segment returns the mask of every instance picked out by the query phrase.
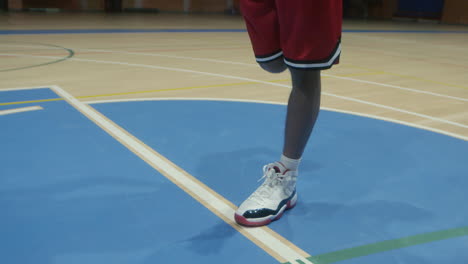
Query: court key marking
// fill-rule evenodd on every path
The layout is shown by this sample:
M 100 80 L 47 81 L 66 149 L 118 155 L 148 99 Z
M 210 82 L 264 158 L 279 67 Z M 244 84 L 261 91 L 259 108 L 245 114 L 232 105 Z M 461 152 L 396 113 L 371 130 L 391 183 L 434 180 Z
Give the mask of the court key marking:
M 0 116 L 2 115 L 6 115 L 19 113 L 33 111 L 41 110 L 44 109 L 40 106 L 28 106 L 30 107 L 13 108 L 15 109 L 0 110 Z
M 310 255 L 267 227 L 253 228 L 248 228 L 242 227 L 235 223 L 234 218 L 234 213 L 237 207 L 194 177 L 167 159 L 96 110 L 90 106 L 83 103 L 78 100 L 58 86 L 51 86 L 50 88 L 63 98 L 71 105 L 131 151 L 163 175 L 198 201 L 223 220 L 264 250 L 273 257 L 282 263 L 298 263 L 313 264 L 313 261 L 307 259 Z

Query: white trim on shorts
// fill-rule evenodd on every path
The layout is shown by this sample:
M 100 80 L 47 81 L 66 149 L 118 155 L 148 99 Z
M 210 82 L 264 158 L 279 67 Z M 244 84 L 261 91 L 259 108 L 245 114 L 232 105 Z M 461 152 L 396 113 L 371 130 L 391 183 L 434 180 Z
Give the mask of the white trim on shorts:
M 284 60 L 287 65 L 296 68 L 330 68 L 341 53 L 341 44 L 340 42 L 334 54 L 329 61 L 321 63 L 303 63 L 291 62 L 286 59 Z
M 268 57 L 260 58 L 257 57 L 256 60 L 258 62 L 267 62 L 275 59 L 283 55 L 283 51 L 279 51 L 279 52 L 273 55 Z

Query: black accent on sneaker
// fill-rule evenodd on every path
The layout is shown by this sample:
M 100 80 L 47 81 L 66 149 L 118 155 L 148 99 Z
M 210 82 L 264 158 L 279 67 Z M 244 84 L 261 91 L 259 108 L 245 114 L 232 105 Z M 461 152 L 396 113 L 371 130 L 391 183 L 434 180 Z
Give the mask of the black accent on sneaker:
M 247 211 L 242 215 L 246 218 L 262 218 L 267 216 L 274 215 L 276 214 L 278 210 L 274 211 L 275 210 L 264 208 L 260 208 L 262 209 L 249 210 Z M 284 203 L 279 204 L 282 205 L 280 204 L 284 205 Z M 281 207 L 282 206 L 278 207 L 281 208 Z
M 291 195 L 291 196 L 281 201 L 278 206 L 276 210 L 265 208 L 250 210 L 244 212 L 243 216 L 248 219 L 257 218 L 261 218 L 272 215 L 276 215 L 284 205 L 286 205 L 294 196 L 296 192 L 295 190 Z

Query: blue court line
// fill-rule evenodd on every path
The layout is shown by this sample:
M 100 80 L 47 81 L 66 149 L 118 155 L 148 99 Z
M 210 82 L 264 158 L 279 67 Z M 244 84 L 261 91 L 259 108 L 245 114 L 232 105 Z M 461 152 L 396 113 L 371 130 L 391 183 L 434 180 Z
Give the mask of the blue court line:
M 104 34 L 127 33 L 221 33 L 244 32 L 247 30 L 243 29 L 43 29 L 41 30 L 0 30 L 0 35 L 24 35 L 47 34 Z M 468 34 L 468 31 L 461 31 L 431 30 L 427 31 L 421 30 L 358 30 L 343 30 L 344 33 L 411 33 L 434 34 Z

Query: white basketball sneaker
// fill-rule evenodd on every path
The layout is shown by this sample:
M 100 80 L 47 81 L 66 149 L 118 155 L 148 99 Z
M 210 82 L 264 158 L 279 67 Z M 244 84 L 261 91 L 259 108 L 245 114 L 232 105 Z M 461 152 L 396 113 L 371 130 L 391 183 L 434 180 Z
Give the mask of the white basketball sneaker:
M 266 178 L 263 184 L 241 204 L 235 214 L 235 220 L 238 224 L 246 226 L 261 226 L 266 225 L 275 220 L 279 219 L 286 210 L 294 207 L 297 201 L 297 196 L 295 186 L 296 185 L 297 171 L 291 171 L 285 168 L 283 164 L 279 162 L 275 162 L 264 166 L 263 169 L 264 174 L 261 179 Z

